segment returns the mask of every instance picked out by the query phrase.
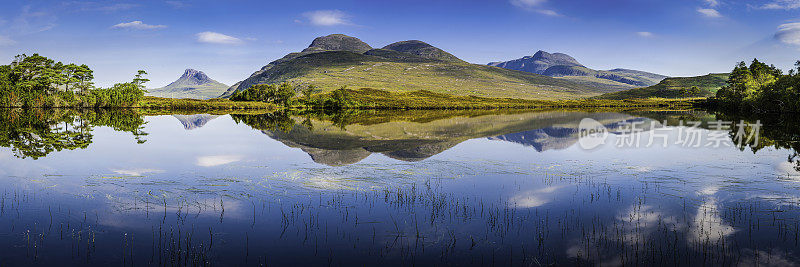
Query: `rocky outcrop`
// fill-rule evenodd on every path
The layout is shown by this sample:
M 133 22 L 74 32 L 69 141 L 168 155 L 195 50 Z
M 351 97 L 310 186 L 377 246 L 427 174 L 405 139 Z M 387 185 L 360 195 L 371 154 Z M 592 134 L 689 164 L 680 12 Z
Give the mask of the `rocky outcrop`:
M 348 51 L 358 53 L 363 53 L 372 49 L 372 47 L 360 40 L 360 39 L 342 34 L 333 34 L 327 36 L 319 37 L 313 40 L 310 46 L 302 51 L 305 52 L 330 51 Z

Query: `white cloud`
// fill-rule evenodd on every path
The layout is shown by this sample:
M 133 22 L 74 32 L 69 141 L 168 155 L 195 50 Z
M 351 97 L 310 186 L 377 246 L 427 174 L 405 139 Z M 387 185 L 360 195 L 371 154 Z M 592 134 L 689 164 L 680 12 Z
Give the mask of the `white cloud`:
M 162 25 L 152 25 L 146 24 L 141 21 L 131 21 L 133 22 L 121 23 L 117 24 L 113 26 L 112 27 L 112 28 L 117 29 L 124 29 L 145 30 L 149 30 L 165 28 L 168 26 Z
M 545 0 L 510 0 L 510 3 L 515 6 L 523 8 L 533 8 L 547 1 Z
M 778 27 L 778 31 L 775 35 L 775 38 L 781 42 L 787 44 L 800 46 L 800 22 L 795 23 L 791 23 L 783 24 Z
M 55 27 L 56 16 L 42 11 L 32 11 L 30 6 L 24 6 L 21 12 L 14 20 L 11 28 L 22 34 L 32 34 L 46 31 Z
M 106 6 L 101 6 L 94 9 L 94 10 L 106 12 L 113 12 L 117 11 L 128 10 L 136 7 L 139 5 L 134 4 L 119 3 L 115 4 Z
M 697 11 L 703 15 L 710 18 L 719 18 L 723 16 L 715 9 L 707 8 L 706 8 L 698 8 Z
M 309 23 L 316 26 L 331 26 L 348 25 L 352 25 L 349 19 L 350 17 L 349 15 L 341 11 L 337 10 L 318 10 L 304 13 L 303 16 L 308 19 Z
M 203 167 L 211 167 L 229 164 L 235 162 L 241 161 L 243 157 L 239 155 L 219 155 L 215 156 L 206 156 L 198 157 L 197 160 L 196 165 Z
M 544 15 L 558 17 L 562 15 L 557 12 L 553 10 L 547 9 L 541 9 L 540 6 L 548 0 L 508 0 L 512 5 L 526 10 L 535 12 Z
M 16 41 L 13 40 L 8 37 L 0 35 L 0 46 L 8 46 L 16 44 Z
M 196 34 L 197 41 L 202 43 L 221 44 L 227 44 L 236 45 L 244 43 L 241 39 L 231 36 L 219 33 L 213 32 L 203 32 Z
M 68 10 L 77 11 L 97 11 L 111 13 L 111 12 L 122 11 L 132 9 L 140 5 L 128 3 L 117 3 L 109 4 L 90 1 L 71 1 L 69 2 L 64 2 L 63 4 Z
M 654 37 L 654 34 L 652 32 L 648 32 L 644 31 L 642 32 L 637 32 L 636 34 L 641 37 L 648 38 Z
M 189 6 L 186 2 L 180 1 L 166 1 L 165 3 L 177 9 L 184 8 Z
M 704 0 L 707 5 L 711 7 L 716 7 L 720 5 L 718 4 L 720 4 L 718 0 Z
M 766 4 L 761 7 L 763 9 L 786 9 L 784 10 L 796 9 L 800 8 L 800 0 L 778 0 L 773 2 Z
M 553 10 L 545 9 L 537 9 L 539 10 L 535 10 L 535 12 L 545 15 L 550 16 L 560 16 L 562 15 Z

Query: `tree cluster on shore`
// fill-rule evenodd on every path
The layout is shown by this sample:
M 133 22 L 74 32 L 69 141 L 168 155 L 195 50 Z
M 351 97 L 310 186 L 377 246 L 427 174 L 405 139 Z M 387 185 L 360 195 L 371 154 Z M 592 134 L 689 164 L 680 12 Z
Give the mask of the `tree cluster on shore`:
M 749 66 L 744 62 L 738 63 L 731 73 L 726 86 L 720 89 L 716 95 L 716 102 L 722 109 L 737 112 L 773 113 L 789 113 L 800 112 L 800 60 L 795 64 L 798 69 L 792 69 L 786 74 L 781 70 L 772 65 L 768 65 L 755 59 Z
M 348 97 L 349 91 L 344 87 L 325 94 L 314 94 L 316 87 L 313 85 L 301 86 L 297 86 L 287 83 L 277 85 L 273 84 L 261 84 L 255 85 L 245 90 L 236 92 L 231 96 L 230 100 L 235 101 L 256 101 L 270 103 L 285 107 L 294 106 L 301 106 L 309 108 L 340 109 L 350 106 L 351 102 Z M 296 96 L 300 93 L 299 97 Z
M 144 95 L 144 85 L 148 80 L 143 77 L 147 74 L 144 70 L 138 72 L 132 82 L 118 83 L 109 88 L 95 88 L 93 81 L 93 72 L 87 65 L 66 64 L 35 54 L 28 56 L 23 54 L 16 56 L 13 62 L 8 65 L 0 65 L 0 107 L 70 107 L 93 108 L 120 107 L 132 107 L 137 106 Z

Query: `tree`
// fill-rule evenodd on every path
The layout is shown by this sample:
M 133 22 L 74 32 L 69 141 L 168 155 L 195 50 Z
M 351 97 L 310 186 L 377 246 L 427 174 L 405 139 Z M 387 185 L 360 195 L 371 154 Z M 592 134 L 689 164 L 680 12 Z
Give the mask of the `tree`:
M 304 99 L 309 100 L 311 97 L 313 93 L 316 88 L 316 86 L 312 85 L 309 85 L 301 89 L 301 94 L 302 94 Z
M 94 79 L 93 72 L 87 65 L 83 64 L 76 68 L 75 77 L 78 81 L 76 86 L 80 91 L 81 93 L 85 93 L 92 88 L 93 88 L 93 84 L 92 80 Z
M 61 79 L 63 82 L 66 91 L 69 91 L 78 87 L 80 80 L 78 76 L 81 70 L 79 66 L 75 64 L 69 64 L 63 66 L 61 71 L 62 75 Z
M 138 70 L 133 80 L 133 84 L 137 86 L 140 90 L 144 90 L 145 89 L 144 85 L 145 83 L 151 81 L 148 79 L 144 78 L 144 75 L 147 75 L 147 72 L 143 70 Z
M 273 103 L 284 105 L 288 105 L 290 100 L 297 94 L 292 84 L 284 83 L 278 86 L 274 85 L 262 84 L 254 85 L 243 91 L 237 91 L 230 99 L 234 101 L 257 101 Z
M 717 100 L 721 107 L 737 111 L 758 112 L 795 112 L 800 111 L 800 82 L 795 72 L 790 70 L 789 75 L 784 75 L 782 71 L 773 65 L 768 65 L 755 59 L 748 67 L 741 61 L 733 70 L 727 82 L 728 84 L 717 92 Z
M 278 87 L 275 93 L 274 97 L 274 101 L 275 103 L 285 105 L 285 106 L 289 104 L 289 100 L 295 96 L 296 92 L 293 86 L 287 83 L 284 83 L 279 86 Z
M 717 98 L 728 107 L 737 109 L 752 108 L 756 106 L 756 102 L 760 102 L 762 97 L 771 93 L 763 91 L 778 80 L 782 75 L 782 71 L 773 66 L 765 64 L 756 59 L 748 66 L 743 62 L 738 63 L 730 75 L 726 86 L 720 89 L 717 93 Z
M 35 54 L 28 56 L 24 55 L 17 56 L 12 64 L 13 75 L 18 79 L 18 86 L 22 88 L 44 90 L 49 91 L 53 89 L 53 85 L 58 75 L 54 69 L 55 65 L 54 61 L 45 57 Z
M 697 86 L 692 86 L 690 90 L 689 91 L 689 95 L 692 96 L 700 96 L 701 92 L 702 92 L 700 88 Z

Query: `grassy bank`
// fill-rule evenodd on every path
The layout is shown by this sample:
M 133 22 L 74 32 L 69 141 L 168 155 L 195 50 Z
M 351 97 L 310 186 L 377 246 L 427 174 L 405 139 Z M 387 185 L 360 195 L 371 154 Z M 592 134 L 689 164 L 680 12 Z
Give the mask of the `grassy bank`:
M 491 98 L 472 96 L 458 96 L 436 93 L 428 91 L 419 91 L 404 93 L 396 93 L 365 88 L 356 90 L 346 89 L 340 89 L 330 93 L 316 95 L 309 101 L 309 105 L 326 107 L 330 106 L 339 107 L 343 109 L 530 109 L 553 108 L 602 108 L 625 107 L 691 107 L 699 99 L 663 99 L 655 98 L 651 99 L 617 100 L 586 99 L 576 100 L 531 100 L 508 98 Z
M 486 109 L 536 109 L 559 108 L 634 108 L 638 107 L 661 108 L 689 108 L 699 103 L 701 99 L 662 99 L 658 98 L 626 100 L 587 99 L 575 100 L 529 100 L 509 98 L 492 98 L 472 96 L 457 96 L 424 91 L 397 93 L 365 88 L 363 89 L 340 89 L 333 92 L 315 95 L 309 98 L 295 98 L 287 106 L 255 101 L 232 101 L 224 99 L 199 100 L 146 97 L 141 101 L 140 107 L 144 109 L 197 110 L 275 110 L 287 107 L 293 109 L 319 109 L 338 110 L 342 109 L 363 110 L 473 110 Z
M 270 103 L 251 101 L 233 101 L 225 99 L 196 100 L 194 99 L 177 99 L 146 96 L 140 101 L 139 108 L 146 109 L 188 110 L 254 110 L 258 109 L 263 110 L 271 110 L 280 109 L 277 105 Z

